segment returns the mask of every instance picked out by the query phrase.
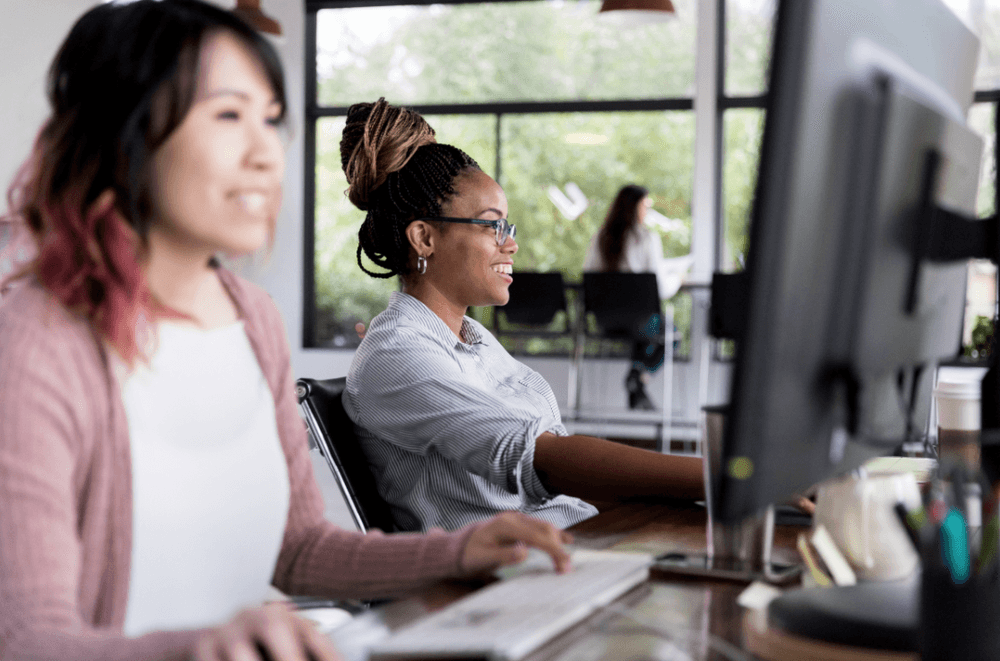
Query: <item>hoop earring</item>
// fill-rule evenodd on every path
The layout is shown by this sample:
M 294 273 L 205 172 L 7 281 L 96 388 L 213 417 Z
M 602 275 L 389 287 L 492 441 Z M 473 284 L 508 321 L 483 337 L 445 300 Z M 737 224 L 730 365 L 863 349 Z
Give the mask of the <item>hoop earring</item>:
M 418 273 L 422 275 L 426 273 L 427 267 L 427 261 L 424 256 L 420 255 L 417 260 L 417 269 Z

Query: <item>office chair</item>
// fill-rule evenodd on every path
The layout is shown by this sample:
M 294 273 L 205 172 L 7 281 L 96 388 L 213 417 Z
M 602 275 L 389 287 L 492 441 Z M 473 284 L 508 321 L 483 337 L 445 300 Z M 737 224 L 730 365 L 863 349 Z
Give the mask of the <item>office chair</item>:
M 497 312 L 502 312 L 508 322 L 516 324 L 546 326 L 551 323 L 558 312 L 566 310 L 566 298 L 562 274 L 558 272 L 519 272 L 514 274 L 512 283 L 509 288 L 510 297 L 507 304 L 496 308 Z
M 583 285 L 584 313 L 593 313 L 602 337 L 627 339 L 633 337 L 636 330 L 645 326 L 652 315 L 660 314 L 661 310 L 656 277 L 653 273 L 600 272 L 584 272 L 583 277 Z
M 640 330 L 649 328 L 652 316 L 663 314 L 655 273 L 600 272 L 584 272 L 583 277 L 583 308 L 578 330 L 574 359 L 577 377 L 575 402 L 577 418 L 581 417 L 580 404 L 582 389 L 582 366 L 585 344 L 591 336 L 599 341 L 602 351 L 606 340 L 633 342 Z M 664 345 L 664 380 L 662 404 L 659 419 L 658 449 L 663 452 L 670 440 L 670 422 L 672 399 L 673 361 L 672 344 L 665 341 L 665 327 L 673 328 L 673 321 L 669 313 L 666 319 L 659 317 L 654 335 L 660 338 Z M 588 317 L 591 313 L 596 321 L 597 333 L 591 333 L 588 327 Z
M 353 520 L 360 531 L 366 532 L 372 528 L 378 528 L 386 532 L 395 531 L 395 527 L 389 506 L 379 494 L 367 460 L 356 438 L 353 423 L 347 415 L 342 405 L 342 393 L 346 386 L 346 377 L 323 380 L 302 378 L 296 381 L 296 394 L 310 435 L 326 461 L 343 496 Z

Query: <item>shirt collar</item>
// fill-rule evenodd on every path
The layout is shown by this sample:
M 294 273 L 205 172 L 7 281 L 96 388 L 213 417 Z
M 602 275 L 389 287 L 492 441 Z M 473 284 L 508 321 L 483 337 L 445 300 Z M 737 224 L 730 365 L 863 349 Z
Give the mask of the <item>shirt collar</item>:
M 434 335 L 449 346 L 457 346 L 463 344 L 440 317 L 439 317 L 422 302 L 409 294 L 397 291 L 391 293 L 389 307 L 399 311 L 408 318 L 418 321 L 432 331 Z M 471 319 L 467 316 L 463 318 L 461 331 L 467 345 L 482 344 L 483 336 Z

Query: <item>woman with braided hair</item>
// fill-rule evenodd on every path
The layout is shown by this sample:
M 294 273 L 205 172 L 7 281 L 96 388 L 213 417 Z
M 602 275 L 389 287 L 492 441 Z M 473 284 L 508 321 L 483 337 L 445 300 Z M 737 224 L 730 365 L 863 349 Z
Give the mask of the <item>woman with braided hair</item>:
M 393 293 L 387 309 L 372 321 L 349 370 L 343 404 L 355 424 L 380 490 L 401 529 L 457 528 L 505 510 L 519 510 L 564 528 L 591 516 L 598 510 L 583 500 L 603 501 L 636 496 L 700 497 L 703 493 L 701 459 L 664 455 L 586 436 L 566 434 L 552 390 L 540 375 L 511 357 L 482 325 L 465 315 L 468 307 L 506 304 L 516 250 L 515 227 L 507 222 L 507 202 L 502 188 L 459 148 L 436 142 L 434 131 L 418 113 L 380 101 L 350 107 L 340 147 L 350 201 L 367 214 L 359 232 L 358 266 L 373 277 L 401 277 L 402 291 Z M 383 272 L 370 271 L 362 262 L 362 252 Z

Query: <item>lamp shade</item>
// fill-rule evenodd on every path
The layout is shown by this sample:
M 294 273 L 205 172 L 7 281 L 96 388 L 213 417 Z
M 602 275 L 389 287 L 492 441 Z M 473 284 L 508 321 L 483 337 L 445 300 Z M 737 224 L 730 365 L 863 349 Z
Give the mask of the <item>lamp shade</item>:
M 236 6 L 232 11 L 255 29 L 262 32 L 280 36 L 282 33 L 281 25 L 275 20 L 265 15 L 260 8 L 260 0 L 237 0 Z
M 630 23 L 639 23 L 656 22 L 671 19 L 676 17 L 675 9 L 671 0 L 603 0 L 599 13 L 606 17 L 613 17 L 623 22 Z

